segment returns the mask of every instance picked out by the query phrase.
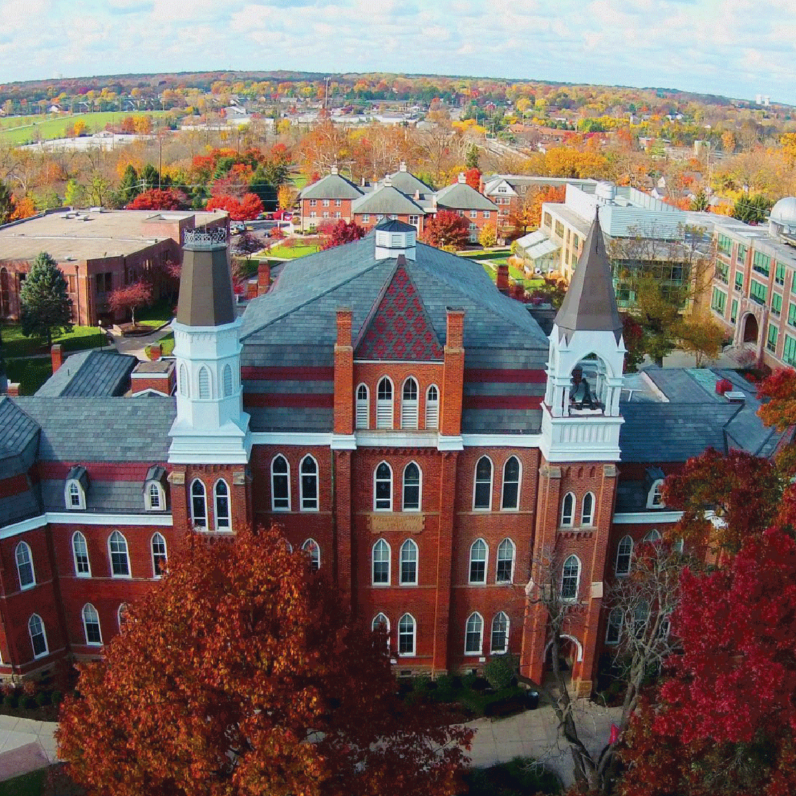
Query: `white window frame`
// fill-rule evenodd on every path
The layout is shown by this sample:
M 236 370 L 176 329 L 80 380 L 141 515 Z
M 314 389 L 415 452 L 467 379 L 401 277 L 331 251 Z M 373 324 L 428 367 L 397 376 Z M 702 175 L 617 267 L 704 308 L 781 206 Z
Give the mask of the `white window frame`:
M 410 585 L 414 586 L 418 585 L 419 575 L 419 548 L 416 542 L 411 539 L 407 539 L 402 544 L 399 551 L 399 585 Z M 404 560 L 404 554 L 405 550 L 414 552 L 414 558 L 407 559 L 407 563 L 414 563 L 414 579 L 409 580 L 405 580 L 403 568 Z
M 419 417 L 419 398 L 420 392 L 417 380 L 414 377 L 410 376 L 404 380 L 401 391 L 401 410 L 400 417 L 401 429 L 414 430 L 418 429 Z M 412 390 L 412 385 L 414 388 L 414 398 L 406 398 L 407 390 Z
M 512 455 L 504 462 L 503 471 L 503 478 L 501 488 L 501 511 L 519 511 L 520 503 L 520 495 L 522 479 L 522 463 L 517 455 Z M 517 487 L 516 505 L 512 507 L 508 507 L 504 506 L 505 500 L 505 488 L 507 483 L 511 484 L 516 483 Z M 509 463 L 512 459 L 516 461 L 518 465 L 517 481 L 507 481 L 506 471 Z
M 340 199 L 335 199 L 335 207 L 342 207 L 342 200 Z
M 16 545 L 14 554 L 20 590 L 24 591 L 33 588 L 37 585 L 35 569 L 33 561 L 32 550 L 29 544 L 25 541 L 21 541 Z M 28 566 L 30 569 L 30 581 L 23 585 L 21 566 Z M 26 560 L 20 563 L 20 552 L 24 555 Z
M 609 612 L 606 626 L 605 645 L 617 646 L 621 641 L 623 625 L 623 613 L 621 608 L 617 606 Z M 611 631 L 616 629 L 616 639 L 611 639 Z M 616 618 L 618 616 L 618 622 Z
M 197 395 L 199 400 L 212 400 L 213 396 L 213 385 L 212 374 L 209 367 L 203 365 L 199 367 L 197 374 Z M 203 374 L 206 374 L 207 381 L 205 386 L 202 380 Z M 206 386 L 206 390 L 202 389 Z
M 308 553 L 310 560 L 311 570 L 314 572 L 319 570 L 321 566 L 321 552 L 320 547 L 316 540 L 312 538 L 308 538 L 302 545 L 302 550 Z
M 162 576 L 162 570 L 159 569 L 157 565 L 157 558 L 163 557 L 164 563 L 167 562 L 167 545 L 165 537 L 161 533 L 157 532 L 152 535 L 150 542 L 150 552 L 154 579 L 160 579 Z M 155 544 L 162 544 L 162 553 L 155 553 Z M 160 541 L 155 541 L 158 536 Z
M 407 612 L 400 617 L 398 624 L 398 655 L 401 657 L 415 657 L 417 649 L 417 622 L 413 615 Z M 411 651 L 405 652 L 400 652 L 401 644 L 401 638 L 407 634 L 402 631 L 403 620 L 407 618 L 411 621 L 411 636 L 412 644 Z
M 376 428 L 390 430 L 394 429 L 394 410 L 395 388 L 391 379 L 384 375 L 377 384 L 376 407 Z M 383 383 L 389 384 L 390 390 L 390 398 L 388 399 L 379 397 L 381 391 L 380 388 Z
M 582 563 L 577 555 L 572 554 L 563 562 L 560 587 L 560 594 L 562 602 L 571 603 L 577 602 L 579 596 L 580 586 L 580 579 L 582 571 Z M 572 559 L 577 563 L 577 569 L 575 579 L 575 592 L 573 596 L 564 596 L 564 586 L 565 580 L 574 576 L 567 574 L 567 566 Z
M 581 507 L 582 505 L 581 514 L 581 527 L 592 527 L 594 524 L 594 518 L 596 506 L 596 500 L 595 495 L 591 492 L 587 492 L 583 497 Z M 590 499 L 591 504 L 590 513 L 587 514 L 586 509 L 587 499 Z
M 86 509 L 86 498 L 85 491 L 81 482 L 77 479 L 68 479 L 65 485 L 64 497 L 65 505 L 67 511 L 77 511 Z M 77 496 L 78 500 L 77 504 L 73 505 L 72 500 L 73 495 Z M 72 490 L 74 486 L 75 491 Z
M 468 562 L 468 583 L 471 585 L 486 585 L 488 578 L 489 546 L 485 539 L 479 536 L 471 545 L 469 549 Z M 484 545 L 484 556 L 483 560 L 484 568 L 483 580 L 472 580 L 473 563 L 480 563 L 481 559 L 473 559 L 473 553 L 475 546 L 480 543 Z
M 272 458 L 270 465 L 271 493 L 271 508 L 272 512 L 290 512 L 291 508 L 291 489 L 290 464 L 286 456 L 280 453 Z M 277 506 L 276 503 L 275 486 L 274 488 L 275 477 L 285 478 L 287 485 L 287 506 Z M 282 473 L 274 473 L 274 464 L 279 459 L 283 460 L 286 465 L 286 472 Z M 282 501 L 286 498 L 278 498 Z
M 435 384 L 430 384 L 426 391 L 425 410 L 425 426 L 426 430 L 439 429 L 439 387 Z M 429 397 L 432 390 L 436 391 L 436 398 L 432 399 Z
M 467 619 L 465 625 L 464 656 L 481 656 L 483 653 L 483 645 L 484 623 L 483 616 L 477 611 L 470 614 Z M 478 645 L 477 650 L 469 647 L 469 636 L 478 632 Z M 471 622 L 478 622 L 478 631 L 470 629 Z
M 393 508 L 393 471 L 391 466 L 386 461 L 382 461 L 374 468 L 373 475 L 373 510 L 376 512 L 392 512 Z M 389 506 L 378 507 L 378 500 L 384 500 L 384 498 L 378 498 L 377 486 L 379 482 L 383 482 L 387 479 L 378 479 L 378 472 L 382 465 L 386 466 L 389 471 Z
M 102 636 L 100 617 L 95 607 L 90 603 L 86 603 L 81 610 L 81 616 L 84 632 L 85 642 L 87 646 L 97 646 L 99 647 L 103 645 Z M 92 641 L 89 639 L 87 613 L 87 609 L 90 609 L 96 621 L 96 626 L 99 637 L 99 641 Z
M 483 218 L 486 219 L 490 219 L 491 217 L 491 212 L 490 210 L 487 210 L 483 211 Z
M 657 479 L 652 484 L 647 497 L 647 509 L 656 509 L 665 508 L 661 492 L 661 488 L 664 482 L 664 479 Z
M 117 625 L 120 633 L 122 631 L 126 621 L 125 617 L 129 609 L 129 605 L 125 602 L 121 602 L 116 611 L 117 621 Z
M 573 492 L 567 492 L 562 501 L 560 521 L 560 527 L 573 527 L 576 507 L 576 500 Z M 569 510 L 567 513 L 567 507 L 569 503 Z
M 109 564 L 111 577 L 115 579 L 132 579 L 132 574 L 131 563 L 129 551 L 129 544 L 126 538 L 118 529 L 114 529 L 108 537 L 107 545 L 108 545 Z M 114 570 L 112 544 L 115 535 L 118 535 L 124 543 L 124 549 L 127 565 L 127 574 L 115 573 Z M 117 555 L 121 554 L 117 551 Z
M 167 508 L 165 490 L 160 482 L 154 480 L 146 481 L 145 488 L 145 509 L 148 511 L 165 511 Z M 153 494 L 153 490 L 157 490 L 158 499 L 160 505 L 154 505 L 152 500 Z
M 309 202 L 309 206 L 312 207 L 316 207 L 317 205 L 317 200 L 315 199 L 310 199 Z
M 315 457 L 310 454 L 306 454 L 301 460 L 299 466 L 299 478 L 300 496 L 299 509 L 303 512 L 318 512 L 320 499 L 319 496 L 319 488 L 320 484 L 319 475 L 319 466 Z M 303 471 L 304 463 L 308 460 L 313 463 L 315 469 L 314 473 L 308 473 L 306 477 L 314 477 L 315 481 L 315 492 L 314 505 L 305 506 L 305 500 L 310 500 L 310 498 L 305 498 L 304 491 L 304 479 L 305 475 Z
M 422 469 L 416 461 L 410 461 L 404 468 L 402 476 L 402 511 L 407 512 L 418 512 L 422 511 L 423 478 Z M 413 465 L 416 467 L 418 472 L 418 499 L 416 507 L 407 507 L 406 500 L 406 475 L 408 468 Z
M 91 568 L 87 542 L 85 535 L 79 529 L 73 533 L 71 541 L 75 576 L 81 578 L 91 578 Z M 78 537 L 81 539 L 85 548 L 85 552 L 87 572 L 81 572 L 78 563 L 76 544 Z
M 478 211 L 476 210 L 470 210 L 470 218 L 473 219 L 477 219 L 478 217 Z
M 652 543 L 654 544 L 662 540 L 662 536 L 660 532 L 655 528 L 653 528 L 645 535 L 642 541 L 646 543 Z
M 366 224 L 370 222 L 370 214 L 362 214 L 362 223 Z
M 389 587 L 391 584 L 391 546 L 385 539 L 379 539 L 372 545 L 371 552 L 371 585 L 377 587 Z M 386 548 L 387 556 L 386 562 L 387 566 L 387 577 L 386 581 L 376 581 L 375 577 L 376 569 L 376 551 L 377 547 L 382 547 Z M 382 560 L 377 563 L 384 563 Z
M 36 660 L 48 655 L 49 651 L 45 625 L 43 620 L 39 614 L 35 613 L 29 617 L 28 624 L 28 629 L 32 647 L 33 659 Z M 37 653 L 35 651 L 35 643 L 33 639 L 34 633 L 31 625 L 34 620 L 38 621 L 40 631 L 44 644 L 44 651 Z
M 366 384 L 362 383 L 356 387 L 356 412 L 355 416 L 356 420 L 356 429 L 369 429 L 369 389 Z M 360 392 L 364 390 L 364 398 L 360 397 Z
M 634 545 L 634 541 L 630 535 L 625 535 L 619 542 L 615 562 L 615 577 L 625 577 L 630 574 L 632 566 L 632 560 Z M 627 558 L 627 566 L 620 569 L 620 559 Z
M 231 500 L 231 490 L 229 484 L 222 478 L 216 481 L 213 486 L 214 527 L 216 532 L 227 533 L 232 531 Z M 219 523 L 219 498 L 226 498 L 227 504 L 227 513 L 226 515 L 227 525 L 222 527 Z M 222 483 L 226 491 L 226 495 L 218 495 L 218 488 Z
M 513 583 L 516 555 L 516 546 L 512 539 L 507 537 L 502 540 L 498 546 L 497 552 L 495 578 L 495 582 L 499 584 L 509 584 Z M 498 580 L 498 573 L 501 561 L 505 561 L 510 560 L 510 576 L 508 580 Z M 501 551 L 507 543 L 511 553 L 510 559 L 506 559 L 505 557 L 501 558 Z
M 389 617 L 382 612 L 379 612 L 373 619 L 371 623 L 371 632 L 375 632 L 379 626 L 384 626 L 386 632 L 387 642 L 387 651 L 390 652 L 390 624 Z
M 329 207 L 330 205 L 330 200 L 328 199 L 323 199 L 322 202 L 322 206 L 325 207 Z
M 208 515 L 207 490 L 203 481 L 198 478 L 194 478 L 189 487 L 189 492 L 190 510 L 192 527 L 205 531 L 208 529 L 209 516 Z M 194 488 L 197 483 L 202 487 L 202 498 L 204 506 L 204 523 L 197 522 L 197 517 L 195 511 L 194 498 L 199 496 L 194 494 Z
M 474 473 L 473 500 L 473 511 L 491 511 L 492 505 L 492 498 L 494 483 L 494 464 L 489 456 L 485 455 L 480 457 L 475 464 Z M 480 463 L 485 460 L 488 462 L 490 467 L 489 486 L 489 496 L 488 505 L 484 506 L 477 506 L 476 501 L 478 485 L 486 482 L 478 479 L 478 468 Z
M 511 623 L 509 615 L 504 611 L 499 611 L 493 618 L 490 629 L 490 650 L 491 654 L 506 654 L 509 650 L 510 626 Z M 494 646 L 495 624 L 501 617 L 505 617 L 505 642 L 502 649 L 497 648 Z

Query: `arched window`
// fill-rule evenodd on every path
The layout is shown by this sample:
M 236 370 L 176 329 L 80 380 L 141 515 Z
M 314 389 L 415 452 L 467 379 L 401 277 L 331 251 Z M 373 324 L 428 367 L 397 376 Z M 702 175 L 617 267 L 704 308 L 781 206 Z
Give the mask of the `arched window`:
M 310 561 L 311 571 L 315 572 L 320 569 L 321 563 L 320 547 L 314 539 L 311 538 L 306 540 L 302 546 L 302 550 L 308 553 Z
M 392 511 L 392 470 L 386 462 L 382 462 L 377 467 L 374 474 L 374 511 Z
M 519 460 L 515 456 L 511 456 L 504 465 L 503 478 L 501 508 L 503 510 L 517 510 L 519 507 L 519 488 L 520 484 L 521 468 Z
M 561 593 L 561 599 L 568 601 L 573 601 L 577 599 L 579 588 L 580 566 L 580 562 L 577 556 L 572 555 L 565 560 L 562 570 Z
M 127 603 L 121 603 L 117 610 L 117 624 L 120 632 L 122 631 L 127 621 L 128 617 L 128 607 Z
M 166 509 L 165 493 L 162 485 L 155 480 L 148 482 L 145 493 L 146 499 L 146 509 L 152 511 L 160 511 Z
M 474 509 L 487 510 L 491 509 L 492 489 L 492 479 L 493 469 L 491 460 L 486 456 L 482 456 L 477 463 L 475 473 L 474 500 L 473 505 Z
M 605 640 L 606 644 L 615 645 L 619 643 L 621 639 L 621 634 L 623 618 L 622 609 L 618 607 L 614 607 L 609 614 Z
M 513 580 L 513 574 L 515 555 L 515 545 L 511 539 L 507 538 L 500 543 L 497 551 L 496 574 L 496 583 L 511 583 Z
M 437 429 L 439 425 L 439 391 L 436 385 L 430 385 L 427 390 L 426 396 L 425 413 L 425 429 Z
M 615 566 L 615 574 L 618 576 L 625 576 L 629 574 L 631 569 L 631 564 L 633 549 L 633 539 L 628 535 L 620 540 L 617 550 L 617 554 Z
M 662 508 L 665 506 L 662 495 L 662 488 L 664 481 L 663 479 L 657 479 L 652 484 L 647 499 L 647 508 Z
M 109 538 L 109 548 L 111 563 L 111 572 L 113 577 L 130 577 L 130 570 L 128 546 L 126 538 L 118 531 L 114 531 Z
M 290 511 L 290 489 L 289 466 L 285 457 L 280 454 L 273 459 L 271 465 L 272 511 Z
M 374 632 L 382 628 L 386 635 L 386 643 L 388 654 L 390 649 L 390 625 L 388 617 L 383 613 L 379 613 L 373 618 L 371 627 Z
M 389 544 L 384 540 L 380 539 L 373 545 L 372 552 L 372 581 L 373 585 L 390 585 L 390 580 L 391 552 Z
M 73 557 L 76 577 L 90 577 L 91 573 L 86 538 L 80 531 L 76 531 L 73 535 L 72 540 Z
M 401 409 L 401 429 L 418 429 L 418 385 L 414 378 L 410 377 L 403 383 Z
M 96 610 L 92 604 L 88 603 L 82 608 L 82 618 L 86 643 L 87 645 L 98 646 L 102 645 L 102 640 L 99 616 Z
M 416 622 L 412 615 L 407 613 L 402 616 L 399 621 L 398 634 L 398 653 L 402 656 L 414 656 L 416 643 Z
M 498 654 L 506 653 L 508 650 L 509 628 L 509 618 L 507 614 L 501 611 L 494 616 L 491 629 L 491 654 Z
M 356 400 L 356 429 L 369 429 L 369 392 L 368 388 L 365 384 L 361 384 L 357 387 Z
M 316 460 L 310 455 L 306 455 L 302 460 L 300 464 L 300 498 L 302 511 L 317 511 L 319 507 L 318 494 L 318 466 Z
M 205 366 L 201 366 L 198 373 L 198 395 L 199 399 L 211 399 L 211 378 L 209 369 Z
M 418 546 L 413 540 L 409 539 L 404 542 L 400 549 L 400 576 L 399 581 L 401 585 L 417 585 L 418 581 Z
M 393 429 L 393 385 L 389 378 L 384 377 L 378 382 L 377 393 L 376 426 L 379 429 Z
M 158 531 L 152 536 L 151 543 L 151 548 L 153 571 L 153 577 L 159 579 L 165 571 L 167 558 L 167 548 L 165 539 Z
M 573 493 L 570 492 L 565 495 L 562 505 L 561 520 L 561 527 L 569 527 L 573 526 L 574 516 L 575 498 Z
M 642 636 L 648 620 L 650 612 L 649 607 L 649 603 L 645 600 L 641 600 L 637 605 L 634 611 L 633 618 L 633 632 L 636 637 Z
M 44 624 L 40 616 L 34 613 L 29 619 L 28 626 L 33 651 L 34 659 L 39 658 L 48 654 L 48 646 Z
M 593 525 L 595 500 L 594 496 L 590 491 L 583 497 L 581 520 L 581 526 L 589 526 Z
M 67 510 L 83 510 L 86 508 L 85 493 L 83 486 L 78 479 L 68 480 L 66 487 L 66 506 Z
M 222 478 L 215 483 L 214 488 L 215 531 L 229 531 L 231 527 L 229 491 L 227 483 Z
M 223 388 L 225 397 L 232 396 L 233 392 L 233 375 L 231 366 L 227 363 L 223 369 Z
M 421 507 L 421 472 L 419 467 L 416 463 L 412 462 L 405 467 L 403 475 L 403 511 L 419 511 Z
M 479 613 L 475 612 L 468 617 L 466 624 L 465 641 L 465 654 L 472 655 L 480 655 L 482 651 L 483 633 L 483 619 Z
M 481 584 L 486 583 L 486 578 L 488 554 L 488 547 L 484 540 L 479 538 L 473 542 L 470 549 L 469 566 L 469 582 L 472 584 Z
M 186 397 L 190 397 L 190 384 L 188 376 L 188 372 L 185 364 L 181 364 L 179 370 L 179 390 L 182 395 Z
M 207 506 L 205 486 L 201 480 L 195 479 L 191 485 L 191 516 L 193 526 L 202 530 L 206 530 L 207 526 Z
M 650 543 L 656 543 L 661 541 L 662 537 L 660 533 L 657 529 L 652 529 L 647 533 L 643 539 L 643 542 Z
M 31 549 L 26 542 L 20 542 L 16 547 L 15 552 L 15 556 L 20 587 L 22 589 L 26 589 L 35 586 L 35 574 L 32 559 Z

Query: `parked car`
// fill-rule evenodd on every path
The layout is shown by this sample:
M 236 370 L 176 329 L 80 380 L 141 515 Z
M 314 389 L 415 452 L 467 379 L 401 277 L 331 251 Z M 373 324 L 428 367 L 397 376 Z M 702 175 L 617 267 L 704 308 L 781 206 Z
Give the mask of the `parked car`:
M 278 210 L 273 215 L 273 219 L 278 220 L 291 221 L 293 217 L 293 213 L 291 211 L 283 210 Z

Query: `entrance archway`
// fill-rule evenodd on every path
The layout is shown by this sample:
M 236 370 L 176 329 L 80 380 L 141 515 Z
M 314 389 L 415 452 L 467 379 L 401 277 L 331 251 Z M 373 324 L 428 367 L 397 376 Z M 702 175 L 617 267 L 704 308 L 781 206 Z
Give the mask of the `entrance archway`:
M 750 313 L 745 316 L 744 322 L 742 342 L 756 344 L 758 340 L 759 330 L 759 326 L 756 317 Z

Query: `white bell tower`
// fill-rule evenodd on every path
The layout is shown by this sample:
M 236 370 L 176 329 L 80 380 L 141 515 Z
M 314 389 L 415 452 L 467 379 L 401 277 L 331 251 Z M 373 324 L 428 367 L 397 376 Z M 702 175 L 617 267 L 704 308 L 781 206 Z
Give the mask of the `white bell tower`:
M 546 394 L 542 410 L 542 451 L 548 462 L 595 461 L 614 462 L 620 459 L 619 434 L 623 420 L 620 414 L 619 403 L 622 385 L 625 348 L 622 336 L 622 323 L 618 313 L 609 263 L 597 216 L 588 235 L 576 270 L 554 324 L 550 339 Z
M 186 230 L 177 317 L 173 324 L 177 373 L 177 415 L 170 431 L 172 439 L 168 462 L 179 464 L 243 464 L 248 463 L 252 445 L 248 414 L 243 411 L 240 360 L 241 345 L 239 338 L 242 319 L 236 315 L 227 252 L 225 228 L 207 231 Z

